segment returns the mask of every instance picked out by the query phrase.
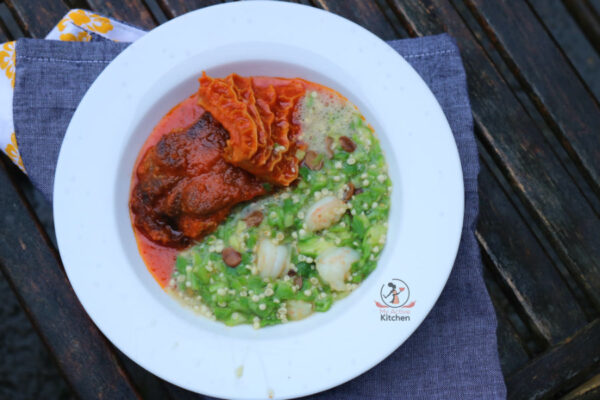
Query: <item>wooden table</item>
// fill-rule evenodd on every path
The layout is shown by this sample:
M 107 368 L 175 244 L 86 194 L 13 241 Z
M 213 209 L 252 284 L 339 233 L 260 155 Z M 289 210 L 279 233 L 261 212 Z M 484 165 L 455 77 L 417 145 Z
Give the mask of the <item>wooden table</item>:
M 486 282 L 497 311 L 500 356 L 510 399 L 543 398 L 600 399 L 600 98 L 600 0 L 390 0 L 362 1 L 304 0 L 299 2 L 325 9 L 351 19 L 386 40 L 449 32 L 457 41 L 466 67 L 482 167 L 480 177 L 480 217 L 476 235 L 482 250 Z M 136 366 L 106 341 L 86 315 L 70 287 L 53 243 L 50 206 L 35 196 L 28 182 L 4 157 L 0 165 L 0 267 L 75 394 L 84 399 L 100 398 L 195 399 L 193 395 L 162 381 Z M 0 3 L 0 42 L 23 37 L 43 37 L 71 7 L 88 8 L 148 29 L 191 10 L 220 2 L 209 0 L 140 0 L 118 1 L 84 0 L 8 0 Z

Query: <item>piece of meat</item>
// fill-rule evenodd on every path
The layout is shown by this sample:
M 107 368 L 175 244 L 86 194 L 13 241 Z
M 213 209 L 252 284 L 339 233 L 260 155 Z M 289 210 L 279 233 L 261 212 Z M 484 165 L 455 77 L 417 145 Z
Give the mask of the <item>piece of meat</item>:
M 349 153 L 352 153 L 356 149 L 356 145 L 352 139 L 346 136 L 341 136 L 339 139 L 340 144 L 343 150 Z
M 222 257 L 224 262 L 230 267 L 234 268 L 238 265 L 239 265 L 242 260 L 241 254 L 231 247 L 226 247 L 222 252 Z
M 227 161 L 261 178 L 277 185 L 287 186 L 297 178 L 299 169 L 295 152 L 301 147 L 297 141 L 300 130 L 299 124 L 294 121 L 295 110 L 299 100 L 306 92 L 305 82 L 299 79 L 267 78 L 247 78 L 234 74 L 222 79 L 209 77 L 203 72 L 198 93 L 199 104 L 214 115 L 223 125 L 229 134 L 224 156 Z
M 298 170 L 296 161 L 292 172 L 290 161 L 290 156 L 295 156 L 298 145 L 297 140 L 300 129 L 299 123 L 294 120 L 294 112 L 299 100 L 307 92 L 301 79 L 263 78 L 253 76 L 252 81 L 257 100 L 271 100 L 270 109 L 273 115 L 271 134 L 274 147 L 271 158 L 266 165 L 266 169 L 261 169 L 260 174 L 273 175 L 285 186 L 290 185 L 289 176 L 297 177 Z M 284 171 L 283 176 L 277 173 L 273 174 L 273 171 Z M 271 91 L 275 91 L 275 99 L 271 99 Z M 285 164 L 276 167 L 281 161 Z
M 265 193 L 261 180 L 241 169 L 226 162 L 223 157 L 228 133 L 207 111 L 187 130 L 171 132 L 165 135 L 153 146 L 146 151 L 136 170 L 137 182 L 133 189 L 130 205 L 136 227 L 152 241 L 169 247 L 184 248 L 215 230 L 220 222 L 225 219 L 234 205 Z
M 199 80 L 200 86 L 198 93 L 198 98 L 201 106 L 212 114 L 216 120 L 220 122 L 229 134 L 224 154 L 226 159 L 233 163 L 239 163 L 250 159 L 256 152 L 258 148 L 258 137 L 256 121 L 250 114 L 247 106 L 244 102 L 239 100 L 236 92 L 233 87 L 232 83 L 225 80 L 208 77 L 204 71 L 202 76 Z
M 263 221 L 264 217 L 263 213 L 259 210 L 254 210 L 243 219 L 246 223 L 248 227 L 254 227 L 259 226 L 262 221 Z
M 257 150 L 250 160 L 243 163 L 248 165 L 262 166 L 269 159 L 272 149 L 272 140 L 270 136 L 270 124 L 267 119 L 263 121 L 255 96 L 252 86 L 251 78 L 242 77 L 236 74 L 231 74 L 225 80 L 232 85 L 237 94 L 238 98 L 246 104 L 250 117 L 255 121 L 257 128 Z
M 261 119 L 267 135 L 267 144 L 260 159 L 256 160 L 258 165 L 263 165 L 271 158 L 273 149 L 273 141 L 271 133 L 273 123 L 275 119 L 275 116 L 272 110 L 273 107 L 277 98 L 276 92 L 272 84 L 260 90 L 255 87 L 253 81 L 249 78 L 245 78 L 250 80 L 254 94 L 255 94 L 256 104 Z

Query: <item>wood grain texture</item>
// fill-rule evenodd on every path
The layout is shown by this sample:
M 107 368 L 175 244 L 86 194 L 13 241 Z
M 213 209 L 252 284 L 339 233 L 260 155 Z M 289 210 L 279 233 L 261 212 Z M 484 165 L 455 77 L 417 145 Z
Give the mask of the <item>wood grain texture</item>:
M 1 24 L 0 26 L 0 43 L 2 43 L 6 42 L 10 40 L 8 36 L 6 34 L 3 28 L 4 28 Z
M 549 343 L 556 343 L 573 334 L 588 323 L 574 296 L 573 296 L 548 257 L 496 181 L 487 166 L 483 165 L 480 174 L 480 214 L 476 236 L 483 249 L 487 254 L 498 277 L 513 295 L 537 333 Z M 506 226 L 511 226 L 509 235 Z
M 158 0 L 161 5 L 161 7 L 167 15 L 171 18 L 178 16 L 197 9 L 209 6 L 223 3 L 223 1 L 217 0 Z
M 538 17 L 538 19 L 546 28 L 548 32 L 560 47 L 589 89 L 595 96 L 596 100 L 600 100 L 600 56 L 595 50 L 593 46 L 572 16 L 568 12 L 562 1 L 558 0 L 528 0 L 529 4 Z
M 600 20 L 600 0 L 587 0 L 587 4 L 589 7 L 594 16 L 597 20 Z
M 575 335 L 567 339 L 527 364 L 520 370 L 509 376 L 506 380 L 509 399 L 530 399 L 547 398 L 557 393 L 563 385 L 572 383 L 599 367 L 600 357 L 600 320 L 595 320 Z
M 487 265 L 488 263 L 484 256 L 484 263 L 483 274 L 486 284 L 486 286 L 496 313 L 497 323 L 497 335 L 500 363 L 502 371 L 505 376 L 514 372 L 524 365 L 530 358 L 524 338 L 519 333 L 511 321 L 511 318 L 503 305 L 509 302 L 495 282 Z
M 29 36 L 36 38 L 42 38 L 46 36 L 58 22 L 69 10 L 66 4 L 60 0 L 48 0 L 41 2 L 26 0 L 7 0 L 6 3 L 12 10 L 25 33 Z
M 147 7 L 142 0 L 129 0 L 125 1 L 117 0 L 87 0 L 92 10 L 96 11 L 105 15 L 137 26 L 143 29 L 149 30 L 155 27 L 156 23 Z
M 396 27 L 391 24 L 382 11 L 377 2 L 373 1 L 351 0 L 344 1 L 328 0 L 313 0 L 316 5 L 326 10 L 344 17 L 362 26 L 384 40 L 398 39 L 402 33 Z
M 143 0 L 148 10 L 152 16 L 155 23 L 158 25 L 162 24 L 168 21 L 171 17 L 165 14 L 161 4 L 156 0 Z
M 571 180 L 596 214 L 600 215 L 600 198 L 596 195 L 589 182 L 583 175 L 542 116 L 533 102 L 496 49 L 494 45 L 463 0 L 453 0 L 452 4 L 487 55 L 494 66 L 525 111 L 531 118 L 546 141 L 546 144 L 560 164 L 564 167 Z M 498 183 L 507 194 L 523 221 L 533 233 L 542 248 L 555 267 L 583 310 L 588 320 L 592 320 L 600 316 L 599 311 L 594 306 L 575 280 L 564 263 L 559 256 L 538 222 L 535 214 L 529 212 L 524 203 L 520 200 L 492 157 L 480 142 L 479 153 L 482 160 L 492 171 Z
M 14 290 L 36 329 L 49 349 L 75 394 L 80 398 L 133 399 L 139 397 L 117 361 L 109 345 L 82 308 L 66 278 L 58 254 L 54 251 L 47 238 L 9 178 L 5 165 L 0 160 L 0 207 L 2 211 L 0 225 L 0 267 Z
M 600 20 L 598 14 L 597 8 L 593 6 L 584 0 L 563 0 L 569 11 L 577 21 L 582 28 L 592 44 L 593 44 L 598 52 L 600 52 Z
M 569 393 L 565 396 L 560 399 L 562 400 L 596 400 L 600 398 L 600 374 L 595 376 Z
M 529 212 L 512 187 L 483 144 L 478 140 L 478 147 L 481 165 L 490 171 L 494 179 L 492 184 L 500 187 L 502 191 L 509 199 L 511 204 L 514 208 L 521 220 L 521 224 L 531 231 L 536 241 L 543 250 L 545 258 L 540 261 L 541 263 L 550 262 L 560 275 L 568 290 L 574 296 L 576 300 L 575 304 L 581 308 L 587 320 L 590 321 L 600 317 L 600 313 L 594 306 L 588 297 L 570 273 L 569 270 L 559 256 L 536 221 L 533 214 Z M 486 248 L 482 246 L 482 253 L 491 259 L 498 258 L 495 254 L 486 254 Z M 480 197 L 482 192 L 481 187 L 485 184 L 480 180 L 485 179 L 485 175 L 479 176 L 480 182 Z M 493 279 L 501 283 L 504 281 L 497 274 Z M 515 306 L 522 309 L 517 300 Z M 504 226 L 504 222 L 500 220 L 497 223 Z M 511 299 L 517 299 L 516 295 L 511 295 Z M 480 221 L 486 217 L 480 215 Z M 491 270 L 497 270 L 492 264 Z M 521 268 L 527 268 L 527 265 L 522 265 Z M 520 251 L 525 251 L 526 247 Z M 501 246 L 498 250 L 502 250 Z
M 501 349 L 500 354 L 500 363 L 503 374 L 509 374 L 515 371 L 529 360 L 529 357 L 524 349 L 516 332 L 506 317 L 499 314 L 497 314 L 498 325 L 497 332 L 497 336 L 498 348 Z
M 24 36 L 21 28 L 16 21 L 12 15 L 6 4 L 0 2 L 0 42 L 5 42 L 10 40 L 14 40 L 23 36 Z
M 521 84 L 498 51 L 496 46 L 489 37 L 463 0 L 452 0 L 452 4 L 482 48 L 495 68 L 521 105 L 524 110 L 531 118 L 545 139 L 552 152 L 565 169 L 573 182 L 578 188 L 581 194 L 593 209 L 596 214 L 600 215 L 600 198 L 596 194 L 588 178 L 583 175 L 581 169 L 576 164 L 552 129 L 548 124 L 527 92 Z
M 586 293 L 600 309 L 600 244 L 595 238 L 600 237 L 600 220 L 549 147 L 542 134 L 507 86 L 475 38 L 463 22 L 450 3 L 440 0 L 406 0 L 393 2 L 406 27 L 415 34 L 424 35 L 447 31 L 457 40 L 466 69 L 473 113 L 478 135 L 493 156 L 525 204 L 543 229 L 549 240 Z
M 600 193 L 600 135 L 594 134 L 600 126 L 600 108 L 588 91 L 560 50 L 548 35 L 525 2 L 519 1 L 509 3 L 504 2 L 477 0 L 467 0 L 467 3 L 497 47 L 514 73 L 534 100 L 542 114 L 560 137 L 563 144 L 593 183 L 597 193 Z
M 171 384 L 167 384 L 166 388 L 169 395 L 172 399 L 179 400 L 202 400 L 207 399 L 206 397 L 196 394 L 192 392 Z
M 175 400 L 175 397 L 170 396 L 166 388 L 170 384 L 162 380 L 146 370 L 131 360 L 117 349 L 114 349 L 115 353 L 123 366 L 123 368 L 139 392 L 139 393 L 143 400 Z

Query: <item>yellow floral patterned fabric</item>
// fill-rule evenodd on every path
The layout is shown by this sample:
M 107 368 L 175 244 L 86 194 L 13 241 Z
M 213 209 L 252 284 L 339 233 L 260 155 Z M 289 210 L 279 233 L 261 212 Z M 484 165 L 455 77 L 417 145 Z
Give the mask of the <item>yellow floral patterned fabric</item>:
M 113 29 L 113 25 L 108 18 L 95 14 L 85 10 L 77 9 L 69 12 L 57 25 L 58 31 L 63 32 L 67 26 L 68 22 L 71 22 L 77 26 L 93 32 L 105 34 Z M 88 40 L 78 40 L 81 41 L 90 41 Z
M 80 9 L 75 9 L 69 11 L 49 33 L 45 38 L 52 40 L 84 42 L 89 42 L 93 40 L 95 35 L 110 40 L 124 42 L 132 42 L 143 36 L 145 32 L 134 27 L 92 12 Z M 0 45 L 0 150 L 7 154 L 15 164 L 25 172 L 24 166 L 18 148 L 12 113 L 12 103 L 15 83 L 16 65 L 16 55 L 17 49 L 16 42 L 12 41 Z
M 64 33 L 59 36 L 60 41 L 72 41 L 83 42 L 87 42 L 91 41 L 92 37 L 89 33 L 85 31 L 81 31 L 76 35 L 72 33 Z
M 25 171 L 21 156 L 20 156 L 17 145 L 15 132 L 14 134 L 14 131 L 11 135 L 11 143 L 8 144 L 4 150 L 5 152 L 12 161 L 23 171 Z
M 14 88 L 15 76 L 15 42 L 11 41 L 3 44 L 0 53 L 0 69 L 4 71 L 5 76 L 9 79 L 13 88 Z

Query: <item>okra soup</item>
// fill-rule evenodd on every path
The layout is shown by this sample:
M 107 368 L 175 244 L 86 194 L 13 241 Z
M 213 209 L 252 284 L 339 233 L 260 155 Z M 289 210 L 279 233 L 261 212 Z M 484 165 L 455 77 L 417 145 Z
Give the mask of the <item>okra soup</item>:
M 257 328 L 303 319 L 314 313 L 327 312 L 335 302 L 347 296 L 361 284 L 377 266 L 379 256 L 385 246 L 390 205 L 391 183 L 385 158 L 375 132 L 353 104 L 334 90 L 306 80 L 258 76 L 244 77 L 234 74 L 219 79 L 203 74 L 199 80 L 199 90 L 165 115 L 150 134 L 139 155 L 133 173 L 130 198 L 130 214 L 140 253 L 149 270 L 166 292 L 202 316 L 230 325 L 249 324 Z

